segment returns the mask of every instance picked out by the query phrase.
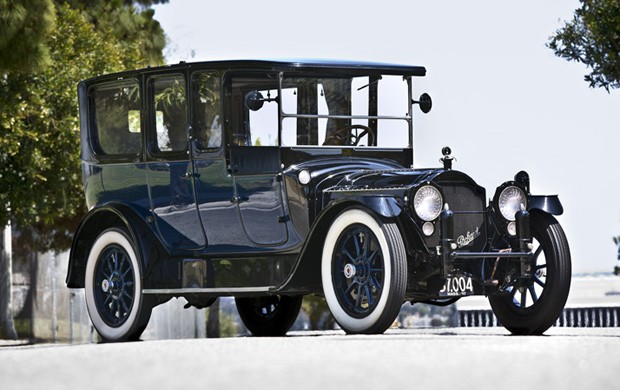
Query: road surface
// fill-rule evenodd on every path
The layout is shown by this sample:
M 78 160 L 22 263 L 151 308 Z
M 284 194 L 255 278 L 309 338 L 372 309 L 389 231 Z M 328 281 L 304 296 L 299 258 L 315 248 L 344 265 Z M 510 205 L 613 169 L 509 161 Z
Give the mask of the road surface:
M 40 390 L 65 389 L 111 390 L 124 389 L 291 389 L 440 389 L 609 389 L 618 388 L 620 360 L 620 328 L 553 328 L 543 337 L 512 337 L 502 328 L 445 328 L 439 329 L 390 330 L 383 336 L 353 336 L 338 332 L 299 332 L 280 338 L 239 338 L 147 341 L 117 344 L 85 344 L 81 345 L 43 344 L 28 346 L 0 345 L 0 389 L 36 389 Z

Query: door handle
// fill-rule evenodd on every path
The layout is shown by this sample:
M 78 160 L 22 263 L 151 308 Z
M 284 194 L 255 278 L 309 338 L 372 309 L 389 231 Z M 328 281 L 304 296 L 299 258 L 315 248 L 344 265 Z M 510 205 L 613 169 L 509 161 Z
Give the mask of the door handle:
M 188 179 L 192 177 L 199 178 L 200 176 L 200 174 L 198 173 L 187 172 L 180 176 L 180 179 Z
M 247 197 L 233 196 L 230 201 L 232 202 L 230 203 L 234 203 L 238 204 L 249 200 L 249 197 Z

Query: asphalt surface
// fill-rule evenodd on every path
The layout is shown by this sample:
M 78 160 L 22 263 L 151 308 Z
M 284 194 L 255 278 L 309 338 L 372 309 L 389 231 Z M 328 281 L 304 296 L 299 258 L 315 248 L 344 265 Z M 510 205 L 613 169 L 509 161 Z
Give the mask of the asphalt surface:
M 444 328 L 440 329 L 390 330 L 381 336 L 353 336 L 338 332 L 301 332 L 278 338 L 238 338 L 148 341 L 116 344 L 86 344 L 82 345 L 42 344 L 24 346 L 17 343 L 0 343 L 0 389 L 7 389 L 219 389 L 469 389 L 611 389 L 618 388 L 617 370 L 620 366 L 620 328 L 551 328 L 544 337 L 511 337 L 503 328 Z

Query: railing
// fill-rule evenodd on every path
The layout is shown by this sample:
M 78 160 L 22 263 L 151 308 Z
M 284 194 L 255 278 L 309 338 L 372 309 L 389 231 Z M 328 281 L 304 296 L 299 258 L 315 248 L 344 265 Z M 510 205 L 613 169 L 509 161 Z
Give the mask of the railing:
M 556 321 L 555 326 L 564 327 L 620 327 L 620 307 L 589 307 L 587 308 L 570 308 L 564 309 L 558 320 Z M 461 310 L 458 313 L 460 327 L 485 327 L 502 326 L 491 310 Z

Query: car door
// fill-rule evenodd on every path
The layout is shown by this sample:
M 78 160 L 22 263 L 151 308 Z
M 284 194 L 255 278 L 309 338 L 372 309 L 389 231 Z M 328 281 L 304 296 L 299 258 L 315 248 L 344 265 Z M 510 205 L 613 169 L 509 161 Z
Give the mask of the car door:
M 207 251 L 211 253 L 224 253 L 232 251 L 250 251 L 254 245 L 247 237 L 242 226 L 238 213 L 232 176 L 229 171 L 224 149 L 221 79 L 222 75 L 220 71 L 204 71 L 200 70 L 193 73 L 191 77 L 192 137 L 192 154 L 195 172 L 194 181 L 200 217 L 208 244 Z
M 207 244 L 200 220 L 195 194 L 194 181 L 194 167 L 189 154 L 189 119 L 187 92 L 185 75 L 181 73 L 153 75 L 146 80 L 148 95 L 147 101 L 149 120 L 149 126 L 147 136 L 149 194 L 156 227 L 162 240 L 174 250 L 194 250 L 202 248 Z
M 229 131 L 230 146 L 227 151 L 235 193 L 233 199 L 237 205 L 240 218 L 246 235 L 255 245 L 266 246 L 277 246 L 283 244 L 288 240 L 285 209 L 283 202 L 279 140 L 278 93 L 277 76 L 267 74 L 243 74 L 238 76 L 232 75 L 226 81 L 228 101 Z M 248 99 L 256 99 L 258 96 L 262 101 L 258 108 L 248 103 Z

